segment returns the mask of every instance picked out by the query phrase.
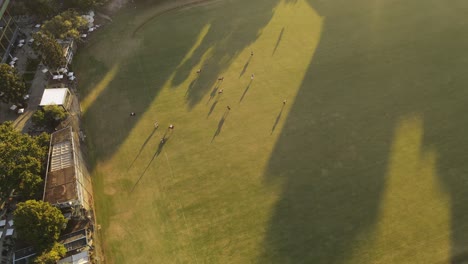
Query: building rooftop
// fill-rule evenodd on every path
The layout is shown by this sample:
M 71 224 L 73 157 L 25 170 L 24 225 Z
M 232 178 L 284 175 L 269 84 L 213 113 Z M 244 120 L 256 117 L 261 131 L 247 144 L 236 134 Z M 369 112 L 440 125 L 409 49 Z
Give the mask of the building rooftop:
M 58 264 L 85 264 L 90 263 L 89 253 L 87 250 L 71 256 L 70 256 L 59 261 L 58 260 Z
M 73 141 L 71 128 L 66 128 L 51 134 L 51 149 L 49 155 L 49 170 L 47 174 L 44 195 L 44 201 L 54 204 L 60 204 L 79 199 L 78 198 L 77 189 L 77 180 L 75 176 L 75 170 L 73 152 Z
M 66 103 L 67 96 L 69 92 L 67 88 L 55 88 L 53 89 L 45 89 L 40 103 L 39 105 L 41 106 L 52 105 L 65 105 Z
M 59 242 L 64 245 L 67 250 L 67 252 L 70 252 L 87 246 L 88 244 L 87 234 L 86 229 L 83 229 L 78 231 L 64 235 L 60 237 Z

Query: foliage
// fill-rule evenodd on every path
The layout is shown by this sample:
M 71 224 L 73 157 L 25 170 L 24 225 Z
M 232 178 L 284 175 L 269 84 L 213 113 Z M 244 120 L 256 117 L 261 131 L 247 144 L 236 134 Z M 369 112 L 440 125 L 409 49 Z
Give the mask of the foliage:
M 23 96 L 27 93 L 27 89 L 25 84 L 22 78 L 18 74 L 18 73 L 14 67 L 13 69 L 10 65 L 2 63 L 0 66 L 0 93 L 4 93 L 0 98 L 0 100 L 6 103 L 19 103 L 23 101 Z
M 56 241 L 50 249 L 48 249 L 44 250 L 41 255 L 37 256 L 34 261 L 35 264 L 54 264 L 63 257 L 64 257 L 66 253 L 66 249 L 63 244 L 57 242 Z
M 40 62 L 40 59 L 34 58 L 36 59 L 30 58 L 28 58 L 26 65 L 26 71 L 36 72 L 34 71 L 36 71 L 38 66 Z
M 18 204 L 14 214 L 14 218 L 16 229 L 21 237 L 27 241 L 31 242 L 39 251 L 50 248 L 58 239 L 61 231 L 66 225 L 67 221 L 59 209 L 46 202 L 33 200 L 29 200 Z M 60 249 L 53 246 L 52 249 Z
M 57 69 L 65 65 L 66 61 L 63 52 L 62 48 L 55 39 L 47 35 L 46 35 L 39 32 L 33 35 L 36 42 L 33 47 L 36 51 L 40 53 L 43 63 L 49 67 L 49 69 Z
M 11 122 L 6 122 L 0 125 L 0 196 L 5 197 L 14 189 L 19 190 L 26 198 L 33 197 L 40 189 L 43 178 L 39 175 L 43 175 L 45 166 L 44 166 L 47 156 L 49 136 L 45 133 L 38 137 L 32 137 L 15 130 Z
M 69 38 L 78 39 L 80 38 L 80 34 L 79 30 L 85 28 L 87 24 L 87 20 L 80 16 L 76 11 L 72 10 L 67 10 L 47 21 L 43 24 L 42 29 L 44 33 L 49 35 L 57 39 L 65 39 Z
M 34 113 L 32 117 L 32 121 L 36 127 L 40 127 L 52 129 L 58 126 L 67 116 L 68 115 L 62 107 L 55 105 L 49 105 L 47 106 L 46 106 L 42 109 L 38 110 Z
M 51 17 L 58 12 L 58 0 L 26 0 L 25 6 L 29 13 L 33 15 L 35 15 L 42 19 L 45 19 Z
M 78 9 L 82 11 L 88 11 L 98 7 L 104 6 L 103 5 L 109 1 L 107 0 L 70 0 L 68 3 L 68 7 L 70 8 L 74 8 Z
M 10 4 L 9 9 L 10 7 L 9 13 L 13 16 L 23 15 L 27 15 L 30 10 L 24 1 L 11 1 Z

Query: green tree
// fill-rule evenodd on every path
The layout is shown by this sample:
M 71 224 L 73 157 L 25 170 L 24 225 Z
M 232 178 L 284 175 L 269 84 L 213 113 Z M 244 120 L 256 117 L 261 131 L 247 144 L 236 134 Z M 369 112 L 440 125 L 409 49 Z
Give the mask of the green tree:
M 65 66 L 66 62 L 63 51 L 62 47 L 57 42 L 55 39 L 47 35 L 46 35 L 39 32 L 34 34 L 35 44 L 33 46 L 34 50 L 40 53 L 42 62 L 46 65 L 52 70 L 56 70 L 61 67 Z
M 55 242 L 52 247 L 51 249 L 47 249 L 43 251 L 41 255 L 37 256 L 34 261 L 35 264 L 54 264 L 63 257 L 64 257 L 66 253 L 66 249 L 63 244 L 61 244 L 57 242 Z
M 65 39 L 69 38 L 78 39 L 80 38 L 80 29 L 84 29 L 87 25 L 87 20 L 80 16 L 76 11 L 72 10 L 68 10 L 60 14 L 45 22 L 42 27 L 42 31 L 47 34 L 57 39 Z
M 6 103 L 19 103 L 23 101 L 23 96 L 27 93 L 27 89 L 25 84 L 23 80 L 18 74 L 18 73 L 14 67 L 13 69 L 10 65 L 2 63 L 0 66 L 0 94 L 2 94 L 0 100 Z
M 28 12 L 32 15 L 38 16 L 39 18 L 44 19 L 51 17 L 57 13 L 58 11 L 58 1 L 56 0 L 26 0 L 26 1 L 25 5 L 28 10 Z
M 17 232 L 18 230 L 18 235 L 27 241 L 33 244 L 36 249 L 40 252 L 49 248 L 58 240 L 61 231 L 66 225 L 67 221 L 59 209 L 46 202 L 33 200 L 28 200 L 28 201 L 17 204 L 17 208 L 14 212 L 14 219 Z
M 43 178 L 38 175 L 32 173 L 28 171 L 22 171 L 19 176 L 20 180 L 19 189 L 20 190 L 22 195 L 27 198 L 33 198 L 40 190 L 42 186 L 43 188 Z
M 43 180 L 41 176 L 45 174 L 45 166 L 47 158 L 49 136 L 45 133 L 38 137 L 32 137 L 15 130 L 11 122 L 6 122 L 0 125 L 0 196 L 3 198 L 7 197 L 12 190 L 17 190 L 27 198 L 34 197 L 40 191 Z
M 32 121 L 36 127 L 38 127 L 52 129 L 56 127 L 60 124 L 61 121 L 65 120 L 68 115 L 66 111 L 61 107 L 56 105 L 50 105 L 43 107 L 43 109 L 38 110 L 34 113 L 32 117 Z

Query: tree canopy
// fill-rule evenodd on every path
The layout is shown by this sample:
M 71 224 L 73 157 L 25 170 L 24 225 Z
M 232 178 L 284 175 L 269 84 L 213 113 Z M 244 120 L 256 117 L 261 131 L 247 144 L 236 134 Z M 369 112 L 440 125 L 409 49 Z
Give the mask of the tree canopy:
M 51 17 L 57 13 L 59 5 L 58 4 L 58 0 L 26 0 L 25 6 L 30 14 L 38 16 L 42 19 L 48 18 Z
M 66 249 L 63 244 L 61 244 L 57 242 L 56 241 L 50 249 L 48 249 L 44 250 L 41 255 L 37 256 L 34 261 L 35 264 L 54 264 L 63 257 L 64 257 L 66 253 Z
M 0 196 L 7 197 L 12 190 L 16 189 L 24 196 L 28 198 L 33 197 L 39 192 L 42 185 L 43 180 L 41 176 L 45 173 L 45 163 L 47 157 L 49 142 L 49 135 L 44 133 L 37 137 L 32 137 L 15 130 L 11 122 L 6 122 L 0 125 Z
M 27 89 L 23 79 L 18 74 L 18 73 L 14 67 L 13 69 L 10 65 L 2 63 L 0 66 L 0 94 L 3 93 L 0 100 L 6 103 L 18 103 L 23 102 L 23 96 L 27 93 Z
M 36 127 L 38 127 L 52 129 L 56 127 L 60 124 L 61 121 L 65 120 L 68 114 L 67 113 L 62 107 L 55 105 L 50 105 L 43 107 L 43 109 L 40 109 L 35 112 L 32 117 L 32 121 Z
M 56 70 L 61 67 L 63 67 L 66 63 L 62 47 L 57 42 L 55 39 L 45 34 L 39 32 L 34 34 L 34 38 L 36 41 L 33 47 L 36 51 L 40 53 L 42 62 L 48 67 L 52 70 Z
M 59 209 L 58 209 L 47 202 L 32 200 L 28 200 L 28 201 L 17 204 L 17 208 L 14 212 L 14 218 L 16 229 L 21 237 L 27 241 L 31 242 L 39 252 L 49 249 L 58 240 L 61 231 L 66 225 L 67 221 Z
M 72 10 L 68 10 L 63 12 L 58 15 L 47 21 L 43 24 L 42 29 L 43 33 L 47 34 L 57 39 L 65 39 L 69 38 L 78 39 L 80 38 L 80 31 L 78 30 L 85 28 L 87 25 L 87 20 L 80 16 L 76 11 Z

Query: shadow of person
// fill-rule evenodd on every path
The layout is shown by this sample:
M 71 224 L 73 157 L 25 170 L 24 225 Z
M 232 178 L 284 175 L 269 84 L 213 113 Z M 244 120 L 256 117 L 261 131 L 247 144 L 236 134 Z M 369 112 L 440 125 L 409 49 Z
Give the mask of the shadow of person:
M 272 53 L 272 57 L 274 55 L 282 39 L 285 28 L 284 26 L 281 30 L 275 46 Z
M 214 87 L 210 94 L 209 101 L 208 99 L 207 104 L 215 97 L 218 91 L 219 87 L 219 85 L 218 85 Z
M 132 193 L 145 174 L 148 169 L 157 156 L 159 156 L 163 149 L 164 145 L 168 142 L 169 138 L 166 137 L 167 131 L 166 132 L 160 141 L 158 145 L 158 147 L 156 151 L 142 173 L 138 179 L 135 183 L 130 192 L 131 193 Z
M 168 141 L 169 141 L 169 137 L 164 136 L 162 139 L 161 139 L 156 152 L 155 155 L 155 157 L 159 156 L 163 149 L 163 148 Z
M 249 56 L 248 60 L 247 61 L 244 65 L 243 68 L 240 73 L 238 78 L 241 78 L 245 73 L 249 65 L 252 58 L 252 56 Z
M 252 83 L 252 78 L 249 83 L 245 89 L 239 101 L 240 104 L 243 100 L 245 96 L 250 88 Z
M 197 82 L 199 79 L 200 74 L 197 74 L 197 77 L 193 80 L 192 80 L 187 89 L 185 94 L 186 98 L 189 93 L 191 89 L 192 90 L 195 86 Z
M 229 115 L 230 110 L 226 109 L 224 113 L 218 124 L 217 129 L 214 134 L 211 141 L 212 143 L 216 137 L 221 133 L 221 131 L 226 119 L 227 119 L 228 113 Z
M 156 131 L 157 129 L 157 127 L 154 127 L 152 131 L 148 137 L 146 139 L 140 148 L 136 156 L 132 162 L 127 170 L 128 172 L 133 165 L 141 154 L 143 150 Z
M 218 97 L 216 100 L 216 101 L 213 102 L 212 106 L 211 106 L 209 111 L 207 115 L 207 118 L 211 115 L 219 101 Z
M 271 130 L 271 133 L 272 135 L 277 126 L 282 115 L 285 105 L 286 104 L 283 104 L 279 113 L 276 118 L 273 126 Z

